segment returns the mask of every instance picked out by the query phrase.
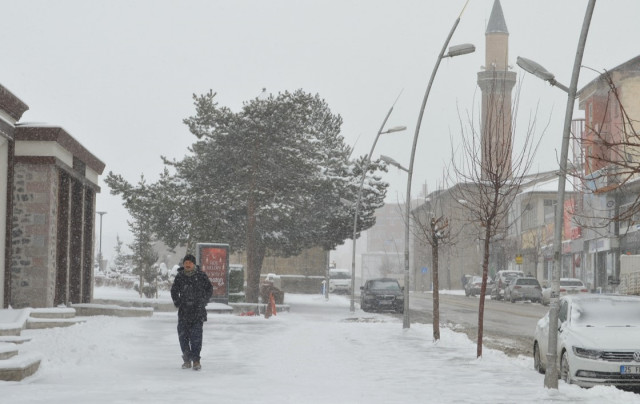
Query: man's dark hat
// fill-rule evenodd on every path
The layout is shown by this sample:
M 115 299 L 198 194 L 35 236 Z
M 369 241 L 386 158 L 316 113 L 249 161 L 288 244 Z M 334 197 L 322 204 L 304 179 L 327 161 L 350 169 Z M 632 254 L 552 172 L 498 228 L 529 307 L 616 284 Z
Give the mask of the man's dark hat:
M 196 260 L 195 256 L 191 254 L 187 254 L 183 259 L 183 264 L 186 261 L 190 261 L 194 264 L 196 264 Z

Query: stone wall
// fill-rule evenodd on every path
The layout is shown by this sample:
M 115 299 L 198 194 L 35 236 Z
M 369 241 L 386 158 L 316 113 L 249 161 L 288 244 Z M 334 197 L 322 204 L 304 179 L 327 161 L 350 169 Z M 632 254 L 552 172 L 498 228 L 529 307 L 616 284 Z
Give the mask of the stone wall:
M 261 274 L 273 273 L 280 275 L 292 275 L 315 276 L 324 276 L 326 272 L 328 264 L 328 253 L 320 247 L 315 247 L 309 249 L 303 250 L 299 255 L 285 258 L 279 257 L 272 257 L 266 256 L 263 261 Z M 244 264 L 246 269 L 246 262 L 240 261 L 232 261 L 235 262 L 240 262 Z
M 10 302 L 13 308 L 27 307 L 52 307 L 55 293 L 56 226 L 58 174 L 55 166 L 49 165 L 16 164 L 14 170 L 14 181 L 12 235 L 11 297 Z

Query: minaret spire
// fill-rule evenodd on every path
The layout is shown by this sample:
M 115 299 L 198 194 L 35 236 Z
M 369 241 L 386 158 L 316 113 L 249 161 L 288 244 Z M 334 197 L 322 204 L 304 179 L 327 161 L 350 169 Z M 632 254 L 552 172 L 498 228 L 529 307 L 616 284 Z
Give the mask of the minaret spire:
M 492 173 L 502 176 L 511 176 L 512 120 L 512 90 L 516 81 L 516 73 L 509 70 L 508 59 L 508 44 L 509 34 L 501 5 L 499 0 L 495 0 L 485 34 L 485 62 L 484 71 L 478 72 L 478 84 L 482 92 L 482 124 L 481 131 L 483 178 Z
M 496 33 L 500 33 L 509 34 L 505 20 L 500 1 L 496 0 L 494 3 L 490 18 L 487 27 L 485 34 Z

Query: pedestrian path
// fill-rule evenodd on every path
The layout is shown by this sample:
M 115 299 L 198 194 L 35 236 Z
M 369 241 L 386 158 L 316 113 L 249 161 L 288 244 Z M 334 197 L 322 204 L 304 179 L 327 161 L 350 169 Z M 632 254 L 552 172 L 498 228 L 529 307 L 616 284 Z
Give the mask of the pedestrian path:
M 444 328 L 440 342 L 433 343 L 431 325 L 414 323 L 409 329 L 402 329 L 402 318 L 390 315 L 349 311 L 349 299 L 343 296 L 332 296 L 327 302 L 321 295 L 288 295 L 286 301 L 291 310 L 270 317 L 229 314 L 210 315 L 205 327 L 201 372 L 181 368 L 182 360 L 176 331 L 177 317 L 175 312 L 157 312 L 151 317 L 120 317 L 104 316 L 88 317 L 85 323 L 66 328 L 25 330 L 24 335 L 32 339 L 25 345 L 30 351 L 42 353 L 44 358 L 38 372 L 20 382 L 0 382 L 0 396 L 3 402 L 15 404 L 90 402 L 94 404 L 203 402 L 269 404 L 310 404 L 467 403 L 479 404 L 512 403 L 515 396 L 518 403 L 640 403 L 640 397 L 611 388 L 601 387 L 587 390 L 561 383 L 559 392 L 543 388 L 543 376 L 534 371 L 530 357 L 510 358 L 501 352 L 487 349 L 481 359 L 475 359 L 476 346 L 466 336 Z

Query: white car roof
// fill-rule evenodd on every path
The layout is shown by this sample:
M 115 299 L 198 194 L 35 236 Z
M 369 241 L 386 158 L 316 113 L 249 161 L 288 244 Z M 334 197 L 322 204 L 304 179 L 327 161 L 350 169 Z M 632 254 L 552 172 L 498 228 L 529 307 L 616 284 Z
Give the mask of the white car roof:
M 636 301 L 640 304 L 640 296 L 632 295 L 601 294 L 590 293 L 586 294 L 566 295 L 562 297 L 561 296 L 561 300 L 566 300 L 576 302 L 586 300 L 595 300 L 632 301 Z

